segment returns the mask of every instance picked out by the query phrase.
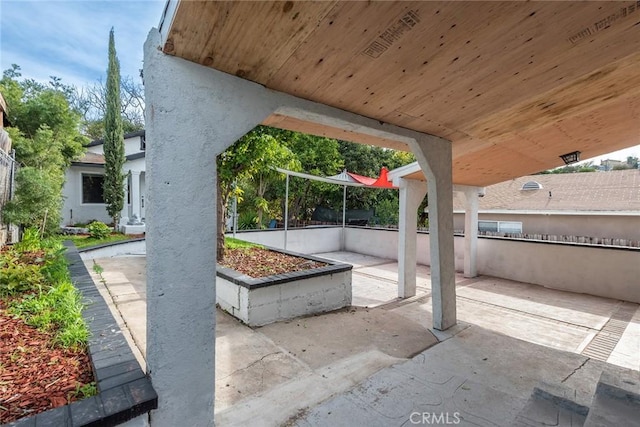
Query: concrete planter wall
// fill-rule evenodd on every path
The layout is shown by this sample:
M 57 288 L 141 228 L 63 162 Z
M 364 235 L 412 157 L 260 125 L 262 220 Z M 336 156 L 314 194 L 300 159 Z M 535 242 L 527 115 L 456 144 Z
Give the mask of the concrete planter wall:
M 478 243 L 478 273 L 491 276 L 541 285 L 550 288 L 617 299 L 640 303 L 640 286 L 637 281 L 640 274 L 640 249 L 599 246 L 592 246 L 583 244 L 542 241 L 520 240 L 480 236 Z M 398 230 L 361 227 L 346 227 L 344 250 L 395 260 L 398 256 Z M 419 264 L 430 265 L 429 233 L 418 232 L 417 245 L 417 260 Z M 462 272 L 464 263 L 464 236 L 454 236 L 455 269 Z M 309 253 L 313 253 L 316 244 L 313 240 L 335 238 L 334 244 L 340 245 L 339 233 L 334 236 L 327 233 L 322 236 L 309 234 L 305 241 L 311 241 Z M 283 242 L 282 230 L 274 230 L 261 238 L 269 237 L 275 242 Z M 238 233 L 238 238 L 252 242 L 253 233 Z M 299 235 L 303 237 L 306 229 L 298 229 Z M 322 242 L 323 247 L 330 242 Z
M 324 267 L 260 278 L 253 278 L 230 269 L 217 265 L 216 300 L 220 307 L 249 326 L 261 326 L 278 321 L 291 319 L 296 317 L 327 312 L 351 305 L 352 300 L 351 273 L 352 266 L 298 253 L 278 251 L 311 260 L 319 261 L 329 264 Z

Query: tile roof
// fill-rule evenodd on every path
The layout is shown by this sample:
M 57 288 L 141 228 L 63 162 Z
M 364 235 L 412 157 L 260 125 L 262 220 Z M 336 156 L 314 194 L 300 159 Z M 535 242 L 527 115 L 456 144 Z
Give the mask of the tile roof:
M 105 155 L 90 152 L 86 152 L 84 156 L 80 159 L 77 161 L 72 163 L 91 164 L 105 164 L 106 162 L 104 156 Z
M 491 210 L 544 211 L 640 211 L 640 169 L 618 171 L 563 174 L 553 174 L 525 176 L 486 187 L 486 195 L 479 199 L 479 211 Z M 454 193 L 454 210 L 463 210 L 465 205 L 464 195 L 460 193 Z M 535 181 L 543 185 L 541 190 L 520 190 L 527 181 Z

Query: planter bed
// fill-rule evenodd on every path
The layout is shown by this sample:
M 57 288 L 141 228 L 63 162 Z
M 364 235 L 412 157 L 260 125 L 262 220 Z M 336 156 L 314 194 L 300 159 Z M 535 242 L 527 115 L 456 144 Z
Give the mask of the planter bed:
M 351 279 L 352 265 L 332 261 L 308 255 L 268 248 L 270 250 L 326 264 L 322 267 L 258 278 L 253 278 L 221 265 L 217 265 L 216 298 L 219 307 L 250 326 L 261 326 L 278 321 L 287 320 L 297 317 L 327 312 L 351 305 L 352 296 Z
M 29 426 L 114 426 L 145 414 L 157 407 L 157 395 L 149 379 L 142 370 L 104 300 L 100 294 L 73 244 L 65 241 L 66 254 L 72 281 L 83 297 L 83 303 L 87 306 L 83 312 L 83 316 L 91 333 L 89 340 L 89 353 L 98 391 L 97 395 L 29 417 L 20 419 L 7 425 L 16 427 Z

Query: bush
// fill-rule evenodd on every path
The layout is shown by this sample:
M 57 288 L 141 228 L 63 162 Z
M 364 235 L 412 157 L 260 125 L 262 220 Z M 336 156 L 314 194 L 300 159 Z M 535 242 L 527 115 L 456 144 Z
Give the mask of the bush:
M 37 289 L 43 282 L 43 276 L 40 270 L 40 266 L 36 264 L 26 264 L 21 262 L 19 253 L 11 250 L 3 252 L 0 256 L 0 296 L 11 296 Z
M 88 229 L 91 238 L 98 239 L 103 239 L 107 237 L 111 234 L 111 230 L 106 224 L 96 221 L 89 224 Z
M 54 344 L 67 348 L 82 347 L 86 345 L 89 334 L 81 315 L 82 307 L 81 296 L 71 282 L 64 253 L 65 249 L 57 239 L 39 240 L 37 230 L 25 230 L 22 242 L 0 252 L 0 297 L 15 297 L 6 301 L 10 313 L 23 319 L 27 324 L 52 334 Z M 105 224 L 97 223 L 103 227 L 109 230 Z

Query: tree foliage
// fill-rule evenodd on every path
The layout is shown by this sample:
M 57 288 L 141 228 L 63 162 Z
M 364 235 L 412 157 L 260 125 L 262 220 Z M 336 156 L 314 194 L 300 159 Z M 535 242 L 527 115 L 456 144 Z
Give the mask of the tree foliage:
M 70 88 L 61 83 L 60 79 L 52 77 L 48 85 L 29 79 L 21 79 L 20 66 L 14 65 L 9 69 L 4 71 L 0 84 L 0 89 L 8 105 L 8 118 L 13 126 L 7 129 L 12 139 L 17 161 L 21 166 L 16 176 L 16 189 L 14 199 L 3 208 L 3 218 L 7 221 L 25 227 L 35 226 L 45 233 L 55 232 L 59 225 L 65 169 L 85 152 L 83 146 L 89 141 L 79 133 L 80 115 L 69 106 Z
M 121 112 L 120 85 L 120 69 L 115 47 L 113 27 L 109 35 L 109 46 L 108 55 L 109 59 L 107 73 L 106 96 L 105 131 L 104 142 L 105 171 L 103 185 L 103 195 L 108 214 L 113 218 L 114 226 L 117 226 L 120 213 L 124 206 L 124 177 L 122 170 L 125 160 L 124 142 Z
M 575 173 L 594 172 L 598 169 L 592 164 L 594 163 L 590 161 L 583 164 L 571 165 L 567 165 L 563 167 L 557 168 L 550 170 L 543 171 L 537 174 L 556 174 Z
M 264 227 L 269 218 L 284 219 L 285 203 L 285 189 L 284 174 L 274 171 L 275 166 L 321 176 L 335 175 L 345 167 L 351 172 L 373 177 L 377 177 L 383 166 L 392 169 L 416 161 L 412 154 L 314 136 L 291 131 L 259 126 L 242 138 L 218 158 L 218 228 L 219 236 L 218 257 L 222 260 L 223 254 L 222 238 L 225 230 L 224 218 L 230 195 L 242 195 L 238 208 L 240 228 L 255 227 Z M 295 226 L 309 219 L 317 206 L 340 211 L 343 201 L 343 187 L 337 185 L 291 177 L 289 184 L 289 224 Z M 377 221 L 384 225 L 397 223 L 398 197 L 397 191 L 349 187 L 347 207 L 358 209 L 377 208 Z
M 218 204 L 218 247 L 217 254 L 219 261 L 224 258 L 224 249 L 225 215 L 229 199 L 233 192 L 238 192 L 235 184 L 239 181 L 250 179 L 256 184 L 256 196 L 253 200 L 256 213 L 256 223 L 261 223 L 263 214 L 269 211 L 269 207 L 264 197 L 269 184 L 279 176 L 274 167 L 284 167 L 295 168 L 299 167 L 291 151 L 280 143 L 272 134 L 273 129 L 263 126 L 258 126 L 244 136 L 217 158 Z

